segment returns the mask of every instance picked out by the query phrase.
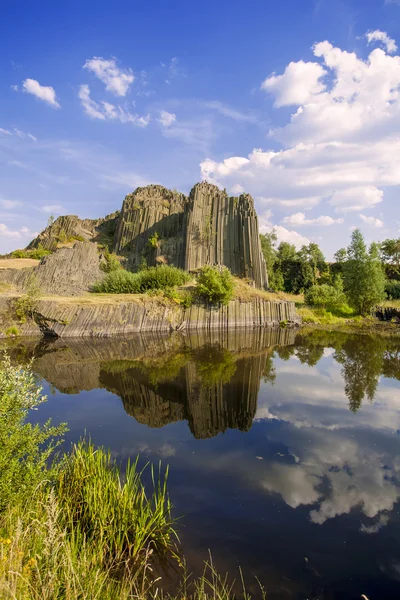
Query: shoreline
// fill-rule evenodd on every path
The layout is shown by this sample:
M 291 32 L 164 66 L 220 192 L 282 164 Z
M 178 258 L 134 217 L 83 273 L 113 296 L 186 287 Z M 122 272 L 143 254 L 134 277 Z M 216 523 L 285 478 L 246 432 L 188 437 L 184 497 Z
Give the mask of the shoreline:
M 400 323 L 386 320 L 380 320 L 376 317 L 352 318 L 333 317 L 332 322 L 317 322 L 320 318 L 317 311 L 312 312 L 313 321 L 309 322 L 301 316 L 301 308 L 292 300 L 286 300 L 279 296 L 275 299 L 255 295 L 247 298 L 236 297 L 225 306 L 202 303 L 194 303 L 187 308 L 164 297 L 152 297 L 145 295 L 91 295 L 75 297 L 56 296 L 40 298 L 26 315 L 18 317 L 15 313 L 15 304 L 21 296 L 13 293 L 0 294 L 0 339 L 32 337 L 44 337 L 84 339 L 117 337 L 144 332 L 169 334 L 175 332 L 189 333 L 195 331 L 219 330 L 223 331 L 277 328 L 294 328 L 300 333 L 317 330 L 334 331 L 363 335 L 374 334 L 390 337 L 400 337 Z

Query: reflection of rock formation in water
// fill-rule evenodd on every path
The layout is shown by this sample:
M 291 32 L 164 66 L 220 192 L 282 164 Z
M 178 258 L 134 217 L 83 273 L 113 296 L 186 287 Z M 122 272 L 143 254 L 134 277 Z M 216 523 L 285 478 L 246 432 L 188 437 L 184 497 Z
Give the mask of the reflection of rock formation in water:
M 196 367 L 196 363 L 190 363 L 186 368 L 187 402 L 187 416 L 190 428 L 194 436 L 202 439 L 212 437 L 230 428 L 246 431 L 250 429 L 257 409 L 257 400 L 261 378 L 266 362 L 267 353 L 263 351 L 261 355 L 241 359 L 237 361 L 235 371 L 230 379 L 226 382 L 220 380 L 206 385 Z
M 289 344 L 294 342 L 294 331 L 289 329 L 199 332 L 187 337 L 136 336 L 119 340 L 98 340 L 90 343 L 74 341 L 70 343 L 59 340 L 48 346 L 47 352 L 35 361 L 35 371 L 62 392 L 69 393 L 101 387 L 115 393 L 122 399 L 126 412 L 138 421 L 151 427 L 161 427 L 172 422 L 187 420 L 194 436 L 200 438 L 211 437 L 229 428 L 234 428 L 244 431 L 250 429 L 256 410 L 260 379 L 269 375 L 265 372 L 272 368 L 271 351 L 276 344 Z

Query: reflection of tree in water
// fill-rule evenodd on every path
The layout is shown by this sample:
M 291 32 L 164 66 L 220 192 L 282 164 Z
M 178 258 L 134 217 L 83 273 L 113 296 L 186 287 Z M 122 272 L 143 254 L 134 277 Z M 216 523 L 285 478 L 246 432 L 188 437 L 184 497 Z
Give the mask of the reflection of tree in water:
M 222 384 L 228 384 L 236 372 L 236 361 L 232 352 L 226 349 L 217 347 L 210 347 L 208 348 L 196 353 L 195 361 L 196 369 L 202 384 L 207 387 L 212 387 L 219 383 Z
M 349 407 L 354 413 L 358 410 L 365 398 L 372 402 L 376 393 L 380 375 L 400 379 L 400 361 L 399 340 L 395 338 L 387 338 L 376 335 L 358 335 L 339 332 L 329 332 L 317 330 L 311 333 L 299 335 L 295 346 L 283 348 L 284 360 L 289 353 L 298 357 L 301 362 L 314 367 L 323 355 L 324 348 L 330 347 L 335 350 L 333 357 L 342 367 L 342 374 L 345 384 L 345 393 L 349 400 Z
M 349 407 L 354 413 L 358 410 L 366 397 L 372 403 L 376 392 L 380 376 L 383 370 L 383 357 L 385 350 L 385 340 L 372 338 L 366 336 L 361 339 L 359 338 L 350 338 L 346 341 L 341 349 L 335 352 L 334 357 L 337 362 L 342 365 L 342 373 L 345 383 L 345 393 L 349 400 Z
M 262 379 L 265 383 L 269 383 L 273 385 L 276 379 L 276 370 L 274 364 L 274 351 L 272 348 L 271 351 L 267 353 L 266 358 L 265 366 L 262 375 Z

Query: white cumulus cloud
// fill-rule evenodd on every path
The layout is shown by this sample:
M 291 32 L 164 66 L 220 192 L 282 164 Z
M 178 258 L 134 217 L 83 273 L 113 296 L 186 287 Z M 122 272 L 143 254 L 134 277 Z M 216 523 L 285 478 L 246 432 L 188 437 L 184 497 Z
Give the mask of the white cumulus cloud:
M 304 245 L 308 245 L 310 243 L 310 239 L 293 230 L 289 230 L 282 226 L 278 225 L 273 226 L 267 220 L 264 224 L 264 219 L 260 218 L 260 232 L 263 233 L 270 232 L 274 230 L 277 236 L 278 243 L 283 242 L 287 242 L 294 245 L 298 249 Z
M 101 57 L 93 57 L 92 59 L 88 59 L 82 67 L 90 71 L 101 81 L 105 84 L 107 90 L 117 96 L 123 97 L 128 93 L 129 89 L 135 78 L 131 69 L 122 69 L 117 66 L 117 62 L 115 58 L 108 59 L 108 60 Z
M 219 161 L 208 158 L 201 163 L 201 175 L 207 180 L 228 189 L 239 185 L 255 197 L 257 209 L 260 213 L 265 205 L 278 206 L 282 209 L 296 207 L 302 212 L 323 203 L 334 207 L 335 212 L 346 213 L 350 211 L 362 212 L 383 202 L 385 191 L 400 185 L 400 171 L 398 167 L 400 152 L 400 57 L 380 48 L 373 49 L 365 60 L 326 41 L 313 45 L 313 60 L 292 62 L 281 73 L 269 76 L 262 84 L 262 89 L 273 96 L 276 106 L 295 105 L 293 113 L 284 124 L 269 131 L 269 138 L 281 144 L 281 149 L 275 149 L 272 140 L 266 149 L 255 149 L 246 156 L 231 156 Z
M 56 93 L 53 87 L 49 86 L 43 86 L 36 80 L 28 78 L 23 81 L 23 91 L 33 95 L 45 102 L 54 108 L 60 108 L 60 105 L 57 100 Z
M 325 70 L 319 63 L 299 61 L 300 62 L 291 62 L 286 68 L 282 75 L 271 74 L 262 84 L 260 88 L 275 95 L 275 106 L 296 105 L 303 104 L 312 100 L 314 96 L 319 94 L 325 90 L 326 86 L 321 80 L 326 74 Z
M 376 228 L 380 228 L 384 226 L 384 225 L 383 221 L 379 219 L 372 216 L 368 216 L 363 214 L 359 214 L 360 219 L 365 223 L 370 226 Z
M 283 218 L 282 222 L 289 225 L 297 226 L 308 225 L 329 226 L 335 224 L 340 224 L 344 222 L 342 218 L 335 219 L 330 216 L 320 216 L 315 218 L 307 219 L 304 213 L 299 212 Z

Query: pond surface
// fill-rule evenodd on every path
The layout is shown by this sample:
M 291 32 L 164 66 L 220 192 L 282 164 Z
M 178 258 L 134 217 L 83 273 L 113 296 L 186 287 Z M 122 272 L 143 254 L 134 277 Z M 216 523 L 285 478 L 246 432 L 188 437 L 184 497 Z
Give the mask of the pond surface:
M 24 360 L 35 355 L 34 368 L 50 398 L 35 414 L 39 420 L 68 421 L 67 449 L 86 432 L 97 444 L 106 445 L 120 461 L 141 454 L 144 459 L 170 464 L 169 488 L 176 515 L 185 515 L 180 523 L 180 536 L 190 571 L 198 572 L 210 549 L 217 567 L 238 579 L 240 564 L 250 593 L 258 594 L 257 576 L 267 591 L 267 599 L 358 599 L 364 593 L 369 600 L 400 599 L 400 354 L 399 339 L 316 331 L 304 335 L 290 330 L 259 330 L 229 334 L 220 332 L 164 338 L 151 335 L 95 341 L 18 342 L 11 351 L 16 360 Z

